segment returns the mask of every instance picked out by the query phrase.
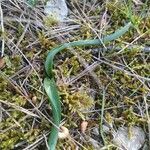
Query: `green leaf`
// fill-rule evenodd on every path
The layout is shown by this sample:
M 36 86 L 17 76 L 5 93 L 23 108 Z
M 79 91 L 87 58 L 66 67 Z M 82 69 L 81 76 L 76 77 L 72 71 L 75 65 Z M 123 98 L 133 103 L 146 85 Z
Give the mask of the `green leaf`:
M 39 0 L 27 0 L 27 2 L 31 7 L 35 7 L 38 1 Z
M 60 99 L 58 94 L 58 90 L 57 89 L 56 84 L 53 78 L 50 79 L 46 77 L 44 80 L 44 87 L 49 99 L 49 101 L 51 105 L 53 116 L 53 122 L 58 128 L 61 120 L 61 110 Z M 58 134 L 58 130 L 54 125 L 51 130 L 51 132 L 49 138 L 48 145 L 49 143 L 50 150 L 55 150 L 56 142 L 57 144 Z
M 53 67 L 53 60 L 55 55 L 59 52 L 69 47 L 80 46 L 87 46 L 98 45 L 102 45 L 103 43 L 105 44 L 109 42 L 117 39 L 127 32 L 132 25 L 130 21 L 129 23 L 112 34 L 106 36 L 102 39 L 100 40 L 101 39 L 85 40 L 81 40 L 68 43 L 65 43 L 57 47 L 52 49 L 48 54 L 45 62 L 45 69 L 48 76 L 51 77 L 53 76 L 53 71 L 52 73 Z
M 59 127 L 60 122 L 61 118 L 61 108 L 60 99 L 58 93 L 58 92 L 54 78 L 53 71 L 53 60 L 55 55 L 59 52 L 69 47 L 78 46 L 85 46 L 98 45 L 102 45 L 103 43 L 107 43 L 113 40 L 115 40 L 127 32 L 132 25 L 133 24 L 129 23 L 128 24 L 118 30 L 112 34 L 104 37 L 103 39 L 84 40 L 76 41 L 68 43 L 65 43 L 57 47 L 52 49 L 48 54 L 45 63 L 45 68 L 47 76 L 44 80 L 44 87 L 49 99 L 50 104 L 51 104 L 53 116 L 53 121 L 56 126 Z M 51 150 L 55 150 L 58 138 L 58 130 L 57 128 L 53 126 L 51 130 L 51 131 L 48 142 L 49 148 Z

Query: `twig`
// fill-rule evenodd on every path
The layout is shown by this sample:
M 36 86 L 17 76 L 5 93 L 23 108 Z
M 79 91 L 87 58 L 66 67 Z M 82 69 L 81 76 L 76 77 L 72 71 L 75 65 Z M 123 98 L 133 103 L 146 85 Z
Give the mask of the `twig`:
M 104 114 L 105 102 L 105 98 L 106 90 L 103 86 L 103 92 L 102 101 L 101 112 L 100 123 L 99 127 L 100 131 L 99 131 L 101 135 L 104 145 L 105 145 L 105 140 L 103 132 L 103 122 Z
M 23 33 L 22 34 L 18 40 L 18 43 L 17 41 L 14 51 L 17 52 L 15 51 L 19 48 L 18 47 L 25 36 L 26 33 L 28 28 L 29 28 L 29 23 L 31 22 L 28 22 L 24 29 Z
M 143 97 L 145 105 L 146 114 L 147 118 L 148 129 L 149 135 L 148 133 L 149 137 L 149 148 L 150 146 L 150 118 L 148 109 L 147 98 L 145 94 Z
M 12 120 L 16 125 L 17 126 L 21 128 L 22 128 L 21 124 L 11 115 L 10 114 L 8 111 L 3 108 L 2 107 L 2 111 L 6 113 L 9 117 L 9 118 L 13 119 Z M 0 102 L 2 102 L 1 99 Z M 6 104 L 6 103 L 5 102 L 5 104 Z
M 113 68 L 117 70 L 119 70 L 130 76 L 132 76 L 138 79 L 141 79 L 139 80 L 143 83 L 141 80 L 148 81 L 150 81 L 150 78 L 144 77 L 134 73 L 132 73 L 129 71 L 125 70 L 125 69 L 112 64 L 113 63 L 110 63 L 104 60 L 100 59 L 96 57 L 94 57 L 95 59 L 107 65 L 112 67 Z
M 94 70 L 99 64 L 98 62 L 95 62 L 86 68 L 84 69 L 86 70 L 84 70 L 79 74 L 75 77 L 74 77 L 67 82 L 70 84 L 72 84 L 81 78 L 88 73 Z
M 145 32 L 136 38 L 130 43 L 127 45 L 122 49 L 118 52 L 117 53 L 119 54 L 124 51 L 124 50 L 130 46 L 142 37 L 146 34 L 147 34 L 149 30 Z
M 107 51 L 106 52 L 111 50 L 115 50 L 117 52 L 121 50 L 122 50 L 122 48 L 118 46 L 109 46 L 105 48 L 103 47 L 93 49 L 92 52 L 96 53 L 101 51 L 103 52 Z M 140 45 L 131 45 L 126 48 L 130 50 L 135 49 L 139 49 L 140 52 L 150 52 L 150 47 L 146 46 L 145 47 Z
M 15 110 L 19 110 L 19 111 L 24 113 L 30 116 L 40 118 L 37 114 L 35 114 L 32 112 L 22 107 L 16 105 L 7 101 L 4 101 L 0 99 L 0 103 L 2 103 L 6 105 L 11 106 L 11 107 L 17 109 Z
M 1 124 L 3 114 L 2 113 L 2 106 L 0 102 L 0 122 Z
M 1 53 L 1 57 L 3 57 L 4 53 L 5 42 L 4 33 L 4 26 L 3 15 L 3 11 L 1 5 L 2 1 L 0 1 L 0 12 L 1 16 L 0 14 L 1 18 L 1 26 L 2 36 L 1 34 L 2 38 L 2 44 Z
M 77 56 L 77 57 L 79 61 L 83 66 L 85 68 L 89 68 L 89 65 L 82 56 L 77 53 L 73 48 L 68 48 L 73 55 Z M 91 77 L 92 77 L 96 84 L 97 84 L 98 88 L 101 88 L 101 83 L 96 74 L 91 70 L 89 70 L 89 73 Z M 60 37 L 58 38 L 60 41 L 64 41 L 64 39 Z
M 38 136 L 36 141 L 30 145 L 23 149 L 24 150 L 30 150 L 28 149 L 33 150 L 37 147 L 37 146 L 43 142 L 45 136 L 48 136 L 49 133 L 47 132 L 42 135 Z

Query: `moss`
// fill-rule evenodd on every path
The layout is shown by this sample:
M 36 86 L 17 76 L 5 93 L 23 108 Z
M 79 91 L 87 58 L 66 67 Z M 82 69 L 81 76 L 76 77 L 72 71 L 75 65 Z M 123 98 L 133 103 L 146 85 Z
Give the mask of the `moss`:
M 140 116 L 139 118 L 138 114 L 137 116 L 133 109 L 131 106 L 129 109 L 123 112 L 122 116 L 124 116 L 125 123 L 130 127 L 133 126 L 137 125 L 136 126 L 140 124 L 141 126 L 143 124 L 144 120 L 143 118 L 142 121 Z M 146 123 L 146 118 L 145 121 Z
M 60 57 L 58 55 L 58 60 L 61 57 L 62 61 L 61 59 L 58 64 L 56 64 L 57 67 L 61 73 L 61 77 L 62 76 L 69 79 L 70 78 L 75 76 L 79 74 L 79 73 L 82 69 L 83 68 L 82 63 L 81 65 L 79 61 L 80 57 L 80 56 L 85 59 L 87 63 L 90 63 L 92 60 L 92 55 L 90 50 L 85 50 L 84 52 L 84 48 L 77 47 L 75 48 L 77 53 L 78 53 L 78 56 L 74 56 L 71 54 L 70 53 L 66 54 L 65 55 L 65 60 L 63 60 L 63 54 L 60 54 Z M 60 77 L 60 74 L 59 75 Z
M 76 113 L 83 119 L 85 119 L 86 116 L 84 115 L 83 111 L 91 109 L 94 104 L 94 101 L 86 92 L 82 91 L 72 91 L 67 88 L 69 87 L 62 86 L 60 87 L 59 85 L 60 90 L 60 94 L 62 99 L 65 105 L 66 104 L 67 104 L 65 110 L 70 110 L 70 113 Z
M 26 133 L 24 135 L 24 139 L 26 139 L 28 143 L 32 143 L 36 138 L 39 134 L 39 131 L 41 130 L 37 129 L 32 129 L 30 130 Z
M 39 41 L 40 44 L 42 49 L 49 50 L 57 46 L 57 42 L 56 42 L 54 38 L 54 40 L 50 40 L 47 36 L 46 37 L 43 31 L 39 31 L 41 32 L 37 32 Z
M 58 24 L 58 20 L 56 18 L 58 17 L 56 16 L 57 17 L 49 15 L 50 16 L 46 16 L 44 19 L 44 23 L 46 27 L 52 27 Z
M 77 57 L 75 56 L 74 56 L 70 58 L 66 58 L 66 60 L 62 62 L 62 64 L 57 67 L 59 68 L 61 72 L 64 77 L 71 77 L 71 75 L 77 75 L 80 69 L 80 64 Z
M 29 133 L 31 131 L 24 131 L 24 128 L 27 126 L 28 122 L 26 119 L 22 120 L 26 115 L 26 114 L 15 108 L 18 106 L 22 106 L 20 107 L 26 108 L 27 104 L 27 100 L 15 89 L 9 81 L 9 78 L 8 81 L 2 76 L 0 78 L 0 98 L 1 100 L 6 102 L 6 104 L 1 103 L 1 105 L 4 110 L 3 112 L 2 110 L 3 116 L 3 118 L 1 122 L 0 123 L 0 127 L 4 132 L 3 131 L 0 135 L 0 149 L 5 150 L 12 149 L 16 148 L 14 146 L 18 143 L 25 140 L 29 139 L 30 142 L 35 140 L 37 136 L 36 131 L 34 133 L 30 134 Z M 22 60 L 20 56 L 18 55 L 16 55 L 12 57 L 5 57 L 6 66 L 3 68 L 3 72 L 7 74 L 7 76 L 11 76 L 12 75 L 20 68 L 22 64 Z M 9 103 L 13 104 L 14 106 L 9 105 Z M 29 134 L 26 136 L 25 132 Z M 8 105 L 6 105 L 7 103 L 8 101 Z M 39 130 L 38 133 L 39 134 L 40 133 Z
M 21 131 L 15 130 L 12 129 L 12 130 L 7 131 L 7 132 L 0 134 L 0 137 L 1 141 L 0 139 L 1 143 L 0 148 L 4 150 L 13 149 L 14 149 L 15 144 L 19 141 L 22 140 L 24 135 L 23 134 Z

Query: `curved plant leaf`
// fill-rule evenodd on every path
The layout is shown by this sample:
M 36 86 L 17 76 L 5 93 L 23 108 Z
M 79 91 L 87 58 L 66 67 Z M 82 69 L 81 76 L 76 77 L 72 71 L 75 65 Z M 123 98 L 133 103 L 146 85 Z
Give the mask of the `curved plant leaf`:
M 52 49 L 48 54 L 45 63 L 46 77 L 44 80 L 44 87 L 49 99 L 50 104 L 51 104 L 53 116 L 53 122 L 58 128 L 61 120 L 61 108 L 60 99 L 58 93 L 58 92 L 54 78 L 53 71 L 53 60 L 55 55 L 59 52 L 66 48 L 76 46 L 87 46 L 96 45 L 100 45 L 103 43 L 107 43 L 113 40 L 115 40 L 127 32 L 132 25 L 130 22 L 112 34 L 104 37 L 102 40 L 97 39 L 89 40 L 84 40 L 76 41 L 68 43 L 63 44 L 57 47 Z M 58 138 L 58 130 L 57 128 L 53 126 L 51 130 L 51 131 L 48 142 L 49 148 L 51 150 L 55 150 Z

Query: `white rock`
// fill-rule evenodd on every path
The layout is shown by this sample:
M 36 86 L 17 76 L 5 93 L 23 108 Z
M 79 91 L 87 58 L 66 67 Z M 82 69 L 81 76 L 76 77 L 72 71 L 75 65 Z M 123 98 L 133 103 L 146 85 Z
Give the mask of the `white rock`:
M 113 142 L 117 145 L 117 146 L 123 150 L 139 150 L 142 146 L 144 144 L 145 138 L 145 134 L 143 130 L 141 128 L 137 127 L 133 127 L 131 128 L 131 132 L 132 136 L 130 138 L 128 132 L 128 128 L 124 127 L 125 128 L 121 127 L 120 127 L 116 133 L 115 132 L 113 136 L 114 136 Z
M 48 16 L 54 17 L 55 20 L 56 18 L 56 20 L 61 22 L 62 21 L 66 18 L 68 14 L 68 10 L 65 0 L 51 0 L 47 1 L 47 3 L 44 9 L 45 14 Z
M 92 138 L 89 138 L 88 142 L 94 147 L 94 150 L 100 150 L 101 148 L 100 143 Z

